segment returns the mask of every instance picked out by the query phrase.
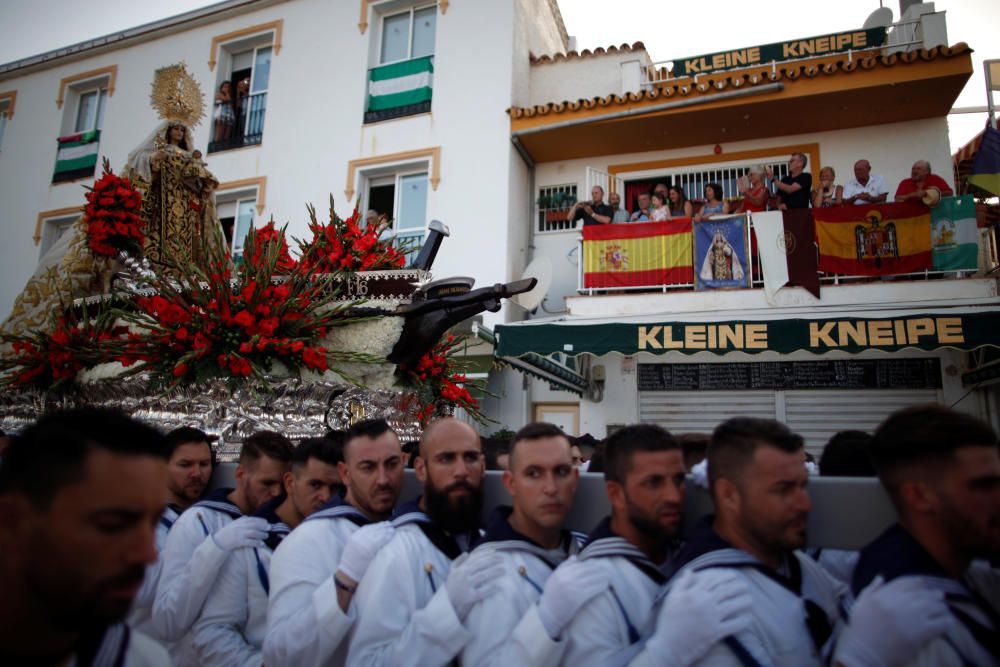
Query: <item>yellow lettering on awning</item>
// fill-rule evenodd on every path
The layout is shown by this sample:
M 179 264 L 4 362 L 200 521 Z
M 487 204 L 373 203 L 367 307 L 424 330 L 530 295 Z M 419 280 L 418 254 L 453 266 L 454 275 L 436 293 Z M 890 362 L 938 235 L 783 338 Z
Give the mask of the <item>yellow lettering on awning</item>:
M 684 340 L 674 340 L 673 336 L 674 330 L 674 326 L 664 326 L 663 344 L 663 348 L 668 349 L 683 349 L 684 345 Z
M 651 349 L 662 349 L 661 345 L 656 339 L 663 327 L 658 325 L 651 327 L 640 326 L 638 330 L 638 350 Z
M 835 322 L 829 322 L 825 323 L 821 326 L 816 322 L 809 322 L 810 347 L 814 348 L 823 346 L 830 347 L 838 347 L 838 343 L 832 338 L 831 334 L 836 324 Z
M 853 44 L 855 48 L 865 48 L 867 45 L 867 32 L 863 31 L 853 33 Z
M 950 343 L 964 343 L 965 341 L 961 318 L 937 318 L 936 323 L 937 323 L 938 341 L 943 344 Z
M 685 334 L 684 343 L 686 348 L 695 349 L 706 349 L 706 329 L 704 325 L 689 325 L 685 327 Z
M 744 348 L 744 333 L 742 325 L 718 325 L 718 347 L 724 349 L 728 346 L 738 349 Z
M 745 325 L 746 349 L 766 349 L 768 341 L 768 325 L 765 323 L 749 324 Z
M 797 43 L 792 42 L 782 44 L 783 56 L 785 58 L 794 58 L 799 56 L 799 54 L 796 50 Z
M 848 337 L 854 345 L 865 346 L 868 344 L 867 335 L 864 322 L 855 322 L 843 321 L 837 323 L 839 346 L 848 346 Z
M 892 332 L 892 322 L 888 320 L 875 320 L 868 322 L 868 329 L 870 345 L 875 346 L 890 346 L 894 344 Z
M 930 318 L 920 318 L 906 321 L 907 333 L 907 338 L 906 342 L 909 344 L 919 344 L 922 336 L 934 335 L 935 331 L 935 326 L 934 321 Z

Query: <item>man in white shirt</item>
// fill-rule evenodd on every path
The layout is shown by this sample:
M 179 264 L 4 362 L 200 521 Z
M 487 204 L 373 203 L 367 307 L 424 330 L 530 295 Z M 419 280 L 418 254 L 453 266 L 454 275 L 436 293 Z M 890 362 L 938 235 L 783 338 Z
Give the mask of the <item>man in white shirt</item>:
M 181 427 L 171 431 L 166 437 L 169 451 L 167 493 L 167 505 L 156 527 L 156 545 L 158 557 L 155 563 L 147 566 L 142 588 L 136 596 L 128 617 L 129 627 L 150 634 L 152 608 L 163 560 L 158 556 L 164 549 L 169 531 L 182 512 L 200 499 L 208 485 L 212 472 L 212 452 L 209 436 L 197 428 Z
M 356 424 L 343 435 L 343 459 L 337 467 L 347 493 L 335 496 L 291 533 L 274 552 L 270 565 L 271 592 L 268 600 L 267 633 L 263 646 L 264 663 L 270 665 L 292 665 L 303 667 L 341 666 L 345 664 L 349 642 L 358 615 L 351 601 L 353 590 L 377 551 L 393 534 L 389 519 L 401 493 L 404 477 L 404 465 L 399 439 L 384 420 L 367 420 Z
M 217 489 L 184 512 L 170 530 L 162 557 L 163 563 L 152 614 L 152 627 L 157 638 L 167 642 L 179 642 L 174 647 L 174 659 L 179 667 L 199 664 L 191 641 L 190 631 L 198 617 L 217 574 L 231 551 L 244 546 L 262 546 L 268 534 L 268 524 L 263 518 L 250 516 L 262 505 L 280 493 L 282 477 L 288 469 L 294 447 L 283 435 L 268 431 L 259 431 L 246 438 L 242 446 L 239 464 L 236 471 L 236 489 Z
M 854 204 L 860 205 L 879 204 L 886 202 L 888 191 L 884 179 L 880 174 L 871 174 L 871 166 L 868 160 L 862 159 L 854 164 L 855 179 L 847 183 L 844 187 L 842 200 L 845 205 Z
M 269 568 L 273 551 L 289 533 L 328 501 L 340 483 L 337 466 L 341 459 L 340 443 L 322 438 L 315 438 L 300 443 L 293 452 L 290 471 L 283 476 L 284 494 L 267 503 L 255 514 L 269 523 L 268 536 L 263 547 L 243 547 L 232 552 L 221 569 L 193 631 L 193 640 L 202 665 L 217 667 L 255 667 L 262 664 L 261 646 L 264 640 L 270 583 Z
M 163 510 L 167 451 L 162 434 L 115 411 L 88 408 L 48 413 L 17 436 L 5 452 L 0 474 L 0 652 L 1 665 L 127 665 L 131 667 L 160 667 L 171 664 L 166 650 L 148 637 L 131 630 L 122 622 L 142 581 L 146 566 L 156 559 L 154 527 Z
M 417 478 L 424 484 L 421 498 L 400 508 L 392 539 L 378 552 L 357 589 L 355 599 L 359 619 L 351 642 L 347 665 L 370 667 L 442 667 L 450 663 L 472 637 L 462 623 L 474 605 L 494 592 L 503 569 L 497 557 L 480 558 L 475 567 L 463 568 L 461 576 L 449 577 L 453 561 L 469 550 L 477 537 L 483 498 L 484 463 L 479 435 L 469 425 L 449 417 L 432 423 L 424 432 L 420 442 L 420 455 L 413 461 Z
M 552 641 L 542 624 L 536 604 L 552 572 L 569 557 L 579 552 L 583 536 L 563 530 L 563 523 L 571 507 L 580 475 L 573 462 L 568 439 L 557 426 L 547 423 L 531 423 L 520 429 L 515 435 L 510 446 L 510 470 L 503 473 L 503 482 L 513 501 L 512 508 L 503 507 L 468 560 L 452 570 L 451 577 L 465 567 L 474 567 L 486 554 L 499 556 L 503 569 L 496 593 L 473 605 L 464 624 L 473 637 L 461 653 L 461 664 L 482 667 L 514 665 L 543 667 L 557 664 L 565 642 Z M 593 596 L 607 584 L 599 578 L 584 578 L 577 581 L 577 589 L 593 590 Z

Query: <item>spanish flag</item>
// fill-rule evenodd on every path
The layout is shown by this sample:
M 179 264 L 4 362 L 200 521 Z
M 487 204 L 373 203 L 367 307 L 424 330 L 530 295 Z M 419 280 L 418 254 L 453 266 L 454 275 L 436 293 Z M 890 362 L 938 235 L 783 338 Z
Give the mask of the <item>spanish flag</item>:
M 906 202 L 889 204 L 864 206 L 859 205 L 814 209 L 813 213 L 820 256 L 818 267 L 821 272 L 846 275 L 890 275 L 918 272 L 932 267 L 930 210 L 921 203 Z
M 692 224 L 690 218 L 681 218 L 663 222 L 596 225 L 583 228 L 584 288 L 607 288 L 689 284 L 693 283 Z

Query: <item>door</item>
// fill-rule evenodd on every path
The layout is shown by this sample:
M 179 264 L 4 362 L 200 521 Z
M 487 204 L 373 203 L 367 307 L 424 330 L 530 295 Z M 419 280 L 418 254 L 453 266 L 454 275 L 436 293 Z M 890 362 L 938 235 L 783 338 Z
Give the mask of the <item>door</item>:
M 564 433 L 570 436 L 575 436 L 579 435 L 579 405 L 575 404 L 535 404 L 534 417 L 535 421 L 539 421 L 551 423 L 562 429 Z

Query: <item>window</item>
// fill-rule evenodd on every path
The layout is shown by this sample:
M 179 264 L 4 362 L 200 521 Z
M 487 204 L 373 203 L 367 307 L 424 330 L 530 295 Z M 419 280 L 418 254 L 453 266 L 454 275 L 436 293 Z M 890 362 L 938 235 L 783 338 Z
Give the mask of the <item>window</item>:
M 367 123 L 430 111 L 433 71 L 433 62 L 437 9 L 436 5 L 420 7 L 412 7 L 404 11 L 390 14 L 386 12 L 381 18 L 377 41 L 377 52 L 372 59 L 378 64 L 369 71 L 369 93 L 365 119 Z
M 72 226 L 79 216 L 77 213 L 76 215 L 46 218 L 42 220 L 39 258 L 43 257 L 59 240 Z
M 577 195 L 577 184 L 572 184 L 548 186 L 539 188 L 538 198 L 536 202 L 538 208 L 537 219 L 537 232 L 545 232 L 573 230 L 577 227 L 575 222 L 568 219 L 568 211 L 576 201 Z
M 208 153 L 248 146 L 258 145 L 262 142 L 271 64 L 274 48 L 271 43 L 272 35 L 268 34 L 223 47 L 223 75 L 216 87 L 212 117 L 212 139 L 209 144 Z M 227 98 L 219 93 L 227 83 L 229 93 Z
M 0 149 L 2 149 L 4 132 L 5 130 L 8 118 L 8 109 L 4 106 L 0 106 Z
M 245 239 L 255 220 L 256 215 L 257 197 L 255 191 L 247 191 L 221 194 L 217 198 L 217 210 L 223 229 L 227 243 L 231 249 L 231 254 L 235 259 L 243 256 Z
M 103 119 L 107 98 L 107 88 L 92 90 L 79 94 L 74 132 L 79 133 L 102 129 Z
M 404 246 L 414 251 L 407 259 L 412 260 L 418 247 L 424 238 L 427 222 L 428 172 L 424 171 L 407 171 L 368 177 L 367 193 L 364 210 L 373 210 L 390 221 L 391 226 L 389 232 L 396 241 L 397 246 Z

